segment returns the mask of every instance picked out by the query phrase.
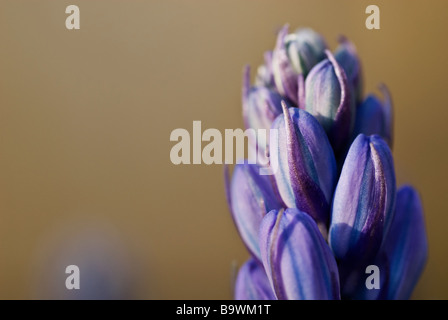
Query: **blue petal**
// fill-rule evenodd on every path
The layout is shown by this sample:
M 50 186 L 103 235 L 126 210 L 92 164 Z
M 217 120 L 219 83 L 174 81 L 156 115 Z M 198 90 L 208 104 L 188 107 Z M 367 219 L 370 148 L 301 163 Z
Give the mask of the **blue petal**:
M 388 143 L 391 148 L 392 145 L 393 123 L 392 105 L 389 93 L 386 87 L 383 85 L 380 87 L 384 96 L 384 100 L 382 103 L 375 95 L 369 95 L 361 105 L 357 109 L 354 133 L 355 138 L 358 134 L 362 133 L 366 135 L 371 135 L 375 134 L 379 135 Z
M 348 142 L 353 128 L 355 117 L 355 108 L 354 99 L 351 98 L 348 84 L 345 72 L 339 65 L 330 52 L 327 50 L 328 59 L 323 60 L 312 69 L 305 81 L 305 110 L 314 116 L 324 128 L 329 138 L 331 144 L 336 154 L 341 153 Z
M 281 95 L 286 96 L 290 100 L 296 104 L 298 104 L 298 73 L 294 69 L 289 60 L 287 52 L 285 48 L 285 38 L 288 32 L 288 26 L 284 26 L 280 31 L 277 38 L 276 46 L 273 52 L 272 61 L 272 71 L 275 83 L 277 90 Z
M 386 293 L 382 298 L 389 299 L 409 299 L 422 273 L 426 263 L 428 255 L 428 243 L 422 205 L 420 198 L 416 190 L 410 186 L 404 186 L 398 189 L 395 213 L 390 229 L 385 238 L 378 260 L 383 259 L 383 265 L 388 264 L 389 270 L 388 269 L 389 276 Z
M 362 97 L 362 86 L 363 88 L 362 80 L 361 63 L 354 44 L 344 37 L 341 37 L 339 40 L 340 44 L 336 50 L 334 56 L 336 60 L 344 70 L 347 76 L 348 81 L 351 87 L 351 92 L 353 92 L 354 99 L 357 103 L 361 101 Z
M 272 176 L 260 175 L 260 166 L 253 164 L 236 164 L 232 179 L 228 186 L 228 199 L 233 219 L 241 237 L 247 248 L 252 255 L 260 260 L 260 255 L 258 243 L 258 236 L 259 226 L 264 215 L 272 209 L 278 209 L 283 206 L 277 197 L 277 193 L 275 189 L 275 183 L 271 180 Z
M 243 97 L 243 117 L 246 129 L 253 129 L 258 133 L 262 130 L 266 130 L 264 134 L 259 134 L 255 137 L 250 135 L 249 140 L 251 147 L 256 148 L 259 162 L 260 163 L 266 164 L 266 151 L 269 150 L 269 130 L 273 122 L 282 111 L 281 101 L 283 99 L 281 95 L 274 91 L 265 87 L 260 86 L 250 87 L 249 78 L 249 67 L 246 67 L 244 74 Z
M 270 284 L 263 266 L 257 261 L 251 258 L 240 268 L 235 284 L 235 300 L 275 300 L 276 298 Z
M 382 138 L 376 135 L 368 137 L 360 133 L 353 143 L 345 160 L 339 180 L 334 195 L 329 235 L 329 244 L 339 262 L 341 282 L 344 290 L 343 294 L 351 294 L 357 285 L 360 276 L 364 273 L 366 265 L 371 264 L 376 255 L 383 240 L 383 236 L 387 233 L 393 216 L 396 193 L 396 185 L 392 155 L 389 148 Z
M 338 271 L 336 262 L 330 249 L 321 234 L 314 220 L 307 214 L 295 209 L 287 209 L 282 211 L 273 210 L 265 216 L 260 227 L 260 247 L 262 260 L 270 282 L 278 299 L 340 299 Z
M 274 158 L 278 159 L 278 169 L 274 173 L 280 195 L 287 206 L 293 208 L 297 208 L 310 214 L 320 226 L 321 230 L 326 228 L 329 218 L 329 208 L 337 178 L 336 163 L 334 155 L 325 133 L 315 118 L 303 110 L 296 108 L 287 109 L 284 103 L 284 113 L 273 122 L 272 129 L 278 129 L 278 144 L 272 143 L 270 147 L 271 160 Z

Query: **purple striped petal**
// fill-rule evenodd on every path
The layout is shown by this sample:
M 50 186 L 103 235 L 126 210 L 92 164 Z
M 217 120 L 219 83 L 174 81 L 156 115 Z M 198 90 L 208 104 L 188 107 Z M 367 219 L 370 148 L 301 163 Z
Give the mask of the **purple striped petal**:
M 316 221 L 323 232 L 329 220 L 330 206 L 337 177 L 335 157 L 324 131 L 315 118 L 305 111 L 297 108 L 288 108 L 283 103 L 284 113 L 273 122 L 272 129 L 278 129 L 278 144 L 271 144 L 270 151 L 271 159 L 278 159 L 278 168 L 274 173 L 280 195 L 287 206 L 291 208 L 297 208 L 311 215 Z
M 287 209 L 282 211 L 273 210 L 265 216 L 260 227 L 260 247 L 262 260 L 270 282 L 278 299 L 310 300 L 315 299 L 340 299 L 338 271 L 335 259 L 330 249 L 321 234 L 314 220 L 307 214 L 296 209 Z
M 375 134 L 379 135 L 388 143 L 391 148 L 392 144 L 392 115 L 392 105 L 389 93 L 386 87 L 383 85 L 380 87 L 385 99 L 382 103 L 375 95 L 369 95 L 361 105 L 357 109 L 354 133 L 354 137 L 361 133 L 367 135 L 371 135 Z
M 354 44 L 344 37 L 342 35 L 339 40 L 340 44 L 336 50 L 334 54 L 335 59 L 344 70 L 346 74 L 349 83 L 356 103 L 361 102 L 362 98 L 362 91 L 363 87 L 362 78 L 361 63 Z
M 345 160 L 341 174 L 334 195 L 329 238 L 330 245 L 338 259 L 343 259 L 352 254 L 375 255 L 383 238 L 383 231 L 387 230 L 393 216 L 396 188 L 393 161 L 389 146 L 378 136 L 374 135 L 370 137 L 360 134 L 353 143 Z M 371 252 L 366 252 L 366 249 L 371 249 Z
M 236 300 L 276 300 L 275 296 L 270 284 L 263 266 L 259 262 L 252 258 L 251 258 L 240 268 L 235 284 L 235 290 L 234 294 Z
M 345 72 L 339 65 L 329 50 L 326 51 L 328 58 L 316 65 L 311 71 L 305 81 L 305 110 L 312 114 L 319 122 L 325 130 L 336 154 L 341 153 L 348 142 L 354 125 L 355 104 L 353 99 L 351 99 L 349 87 Z
M 339 262 L 341 282 L 344 290 L 343 295 L 352 294 L 359 281 L 359 276 L 364 273 L 366 265 L 370 264 L 376 255 L 383 239 L 383 235 L 387 233 L 393 216 L 396 192 L 395 176 L 392 156 L 389 148 L 384 140 L 375 135 L 368 137 L 360 133 L 353 143 L 345 160 L 339 180 L 334 195 L 329 236 L 329 244 Z
M 251 254 L 260 260 L 260 255 L 258 243 L 258 232 L 261 221 L 265 214 L 271 210 L 283 207 L 276 196 L 276 192 L 270 176 L 260 175 L 260 165 L 243 163 L 235 165 L 232 179 L 228 187 L 228 200 L 234 222 L 243 241 Z

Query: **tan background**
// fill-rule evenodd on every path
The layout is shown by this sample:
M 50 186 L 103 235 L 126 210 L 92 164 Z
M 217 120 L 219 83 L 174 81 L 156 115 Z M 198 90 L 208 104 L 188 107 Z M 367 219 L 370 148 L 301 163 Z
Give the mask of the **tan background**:
M 221 165 L 174 166 L 170 161 L 170 132 L 177 127 L 192 130 L 192 120 L 202 120 L 202 128 L 236 128 L 242 126 L 240 106 L 241 69 L 246 62 L 254 67 L 261 63 L 263 51 L 273 47 L 275 29 L 288 21 L 292 27 L 310 26 L 321 32 L 333 48 L 340 32 L 354 41 L 362 58 L 366 87 L 371 92 L 381 80 L 389 85 L 395 104 L 395 161 L 399 183 L 409 182 L 417 186 L 423 197 L 430 242 L 430 259 L 414 297 L 448 299 L 447 251 L 448 199 L 446 195 L 448 151 L 447 99 L 448 71 L 446 36 L 448 24 L 448 1 L 374 1 L 381 8 L 381 31 L 369 31 L 364 26 L 366 6 L 372 1 L 26 1 L 2 1 L 0 10 L 0 298 L 64 297 L 64 261 L 77 264 L 76 255 L 93 259 L 108 280 L 132 278 L 131 297 L 169 299 L 230 299 L 231 261 L 241 264 L 247 256 L 230 218 L 225 202 Z M 65 30 L 65 6 L 76 3 L 81 8 L 81 31 Z

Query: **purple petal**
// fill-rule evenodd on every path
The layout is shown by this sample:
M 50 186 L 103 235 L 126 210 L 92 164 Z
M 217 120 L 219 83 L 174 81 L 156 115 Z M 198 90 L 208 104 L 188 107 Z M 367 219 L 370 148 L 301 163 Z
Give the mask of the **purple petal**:
M 310 28 L 300 29 L 293 33 L 288 34 L 288 26 L 284 26 L 279 32 L 275 48 L 272 57 L 272 71 L 276 87 L 279 93 L 291 100 L 295 105 L 299 105 L 299 101 L 304 95 L 302 82 L 312 68 L 319 62 L 325 58 L 325 50 L 327 46 L 322 36 Z M 301 75 L 302 79 L 297 78 Z
M 260 166 L 248 163 L 235 165 L 232 179 L 228 187 L 228 199 L 232 214 L 233 219 L 241 237 L 246 246 L 253 256 L 260 259 L 260 255 L 258 243 L 258 236 L 259 226 L 264 215 L 272 209 L 278 209 L 282 207 L 276 196 L 276 192 L 269 176 L 260 175 Z
M 326 229 L 329 218 L 329 206 L 331 201 L 336 180 L 336 163 L 333 152 L 324 131 L 315 118 L 303 110 L 296 108 L 286 108 L 286 104 L 283 104 L 284 111 L 283 116 L 279 116 L 272 125 L 272 129 L 278 129 L 278 144 L 271 144 L 270 151 L 271 157 L 278 158 L 278 169 L 274 173 L 280 195 L 287 206 L 293 208 L 297 208 L 311 215 L 316 221 L 322 230 Z
M 300 74 L 298 77 L 298 94 L 297 92 L 298 98 L 298 107 L 301 109 L 305 110 L 306 99 L 305 96 L 305 79 L 303 74 Z
M 297 95 L 298 89 L 297 85 L 298 81 L 297 78 L 298 74 L 294 69 L 289 60 L 287 52 L 285 46 L 285 38 L 288 32 L 288 27 L 286 24 L 280 31 L 277 38 L 276 46 L 273 52 L 272 59 L 272 72 L 274 77 L 274 81 L 278 92 L 282 95 L 286 97 L 296 104 L 298 103 L 298 99 Z
M 309 28 L 302 28 L 293 33 L 286 36 L 285 39 L 285 45 L 290 62 L 297 74 L 303 74 L 305 78 L 311 69 L 318 63 L 325 58 L 325 50 L 327 49 L 327 45 L 324 39 L 320 34 Z
M 258 66 L 257 73 L 255 83 L 258 86 L 262 86 L 270 88 L 272 88 L 275 86 L 274 79 L 272 71 L 272 51 L 269 51 L 265 52 L 264 57 L 265 63 L 259 67 Z
M 354 297 L 357 299 L 362 299 L 375 300 L 373 299 L 402 300 L 409 299 L 422 273 L 426 263 L 428 254 L 428 245 L 424 218 L 422 206 L 419 196 L 416 190 L 410 186 L 403 186 L 398 190 L 397 195 L 395 213 L 388 233 L 386 234 L 379 252 L 375 259 L 374 264 L 378 266 L 380 271 L 380 288 L 367 290 L 365 286 L 361 286 Z
M 256 133 L 260 133 L 264 129 L 266 134 L 258 134 L 256 137 L 249 136 L 249 146 L 256 149 L 259 163 L 267 164 L 266 153 L 269 148 L 269 130 L 273 122 L 278 115 L 282 113 L 281 101 L 283 99 L 281 95 L 274 91 L 265 87 L 249 87 L 250 71 L 248 66 L 246 66 L 243 79 L 243 117 L 246 129 L 254 129 Z
M 393 105 L 390 93 L 386 85 L 384 84 L 380 84 L 379 88 L 382 93 L 384 98 L 382 103 L 384 115 L 385 129 L 383 135 L 385 139 L 388 143 L 391 148 L 392 148 L 393 144 Z
M 361 63 L 354 44 L 344 37 L 342 35 L 339 40 L 340 44 L 336 50 L 334 54 L 335 59 L 344 70 L 347 76 L 348 81 L 352 89 L 353 94 L 354 98 L 357 103 L 361 101 L 362 97 L 362 86 L 363 88 L 362 80 Z
M 383 235 L 387 233 L 393 216 L 396 189 L 394 169 L 392 156 L 389 148 L 382 138 L 376 135 L 368 137 L 360 133 L 353 143 L 345 160 L 339 180 L 334 195 L 329 236 L 329 243 L 336 257 L 340 263 L 341 279 L 345 293 L 350 293 L 358 280 L 356 276 L 364 272 L 365 265 L 372 261 L 376 255 L 383 239 Z M 354 269 L 355 274 L 348 274 Z M 346 283 L 351 279 L 351 284 Z
M 263 266 L 257 261 L 251 258 L 240 268 L 235 284 L 235 300 L 275 300 L 276 298 L 270 284 Z
M 385 238 L 381 251 L 389 264 L 389 280 L 385 297 L 387 299 L 409 299 L 422 273 L 426 263 L 428 254 L 428 245 L 423 210 L 420 198 L 416 190 L 410 186 L 403 186 L 398 190 L 397 195 L 395 214 L 392 221 L 391 227 Z
M 359 107 L 358 106 L 356 117 L 354 133 L 357 137 L 361 132 L 365 135 L 371 135 L 376 134 L 384 137 L 382 133 L 385 131 L 384 114 L 382 105 L 380 101 L 373 95 L 369 95 Z
M 366 135 L 371 135 L 375 134 L 380 135 L 391 147 L 392 143 L 392 107 L 390 97 L 387 89 L 384 85 L 380 86 L 384 96 L 384 102 L 381 102 L 375 95 L 369 95 L 361 105 L 357 109 L 354 133 L 355 138 L 358 134 L 362 133 Z
M 327 50 L 328 59 L 323 60 L 312 69 L 305 82 L 305 96 L 306 100 L 305 109 L 315 117 L 323 127 L 327 133 L 331 144 L 336 154 L 340 153 L 348 142 L 353 128 L 355 108 L 354 101 L 350 96 L 349 88 L 344 70 L 339 65 L 334 58 L 331 53 Z
M 287 209 L 282 211 L 273 210 L 265 216 L 260 227 L 260 247 L 262 260 L 270 282 L 278 299 L 340 299 L 339 282 L 337 265 L 332 253 L 313 219 L 307 214 L 295 209 Z

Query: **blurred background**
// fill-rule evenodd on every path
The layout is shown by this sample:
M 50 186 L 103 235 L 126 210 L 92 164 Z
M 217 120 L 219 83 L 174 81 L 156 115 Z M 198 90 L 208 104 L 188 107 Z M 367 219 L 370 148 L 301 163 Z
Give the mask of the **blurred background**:
M 399 184 L 410 183 L 417 187 L 423 199 L 430 245 L 429 262 L 414 294 L 415 299 L 448 299 L 448 241 L 446 237 L 448 205 L 446 194 L 448 153 L 447 62 L 445 41 L 448 24 L 448 1 L 374 1 L 381 13 L 381 30 L 365 29 L 365 9 L 372 1 L 208 1 L 204 0 L 184 1 L 10 1 L 0 0 L 0 299 L 65 298 L 230 299 L 234 266 L 243 264 L 248 255 L 233 225 L 225 200 L 221 165 L 173 165 L 170 160 L 170 132 L 176 128 L 185 128 L 192 133 L 192 120 L 202 120 L 202 128 L 242 128 L 240 95 L 242 68 L 248 62 L 254 69 L 263 62 L 263 52 L 274 47 L 276 30 L 286 22 L 292 27 L 310 26 L 323 34 L 333 50 L 338 36 L 343 33 L 356 44 L 363 63 L 365 93 L 376 92 L 379 82 L 387 83 L 392 93 L 395 111 L 394 159 Z M 65 290 L 65 265 L 76 264 L 81 268 L 81 288 L 89 288 L 85 294 Z M 82 29 L 69 31 L 65 27 L 65 8 L 71 4 L 79 5 Z

